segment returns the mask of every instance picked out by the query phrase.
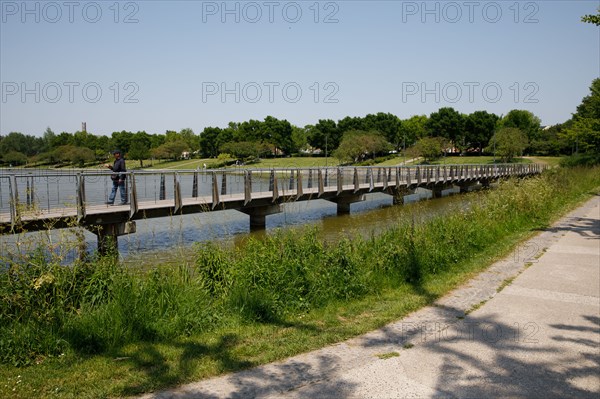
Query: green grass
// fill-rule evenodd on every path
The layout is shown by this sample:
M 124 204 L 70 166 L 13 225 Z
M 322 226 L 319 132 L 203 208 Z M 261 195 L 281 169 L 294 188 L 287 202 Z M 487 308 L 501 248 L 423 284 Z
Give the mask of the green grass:
M 408 159 L 400 155 L 392 159 L 390 159 L 380 163 L 378 163 L 374 166 L 392 166 L 403 165 L 404 161 Z
M 106 258 L 93 264 L 77 264 L 67 268 L 48 262 L 37 253 L 23 261 L 10 263 L 11 269 L 0 276 L 0 397 L 109 397 L 133 395 L 262 364 L 334 343 L 382 326 L 428 304 L 464 282 L 581 201 L 600 186 L 600 169 L 562 169 L 550 170 L 541 177 L 505 182 L 497 189 L 479 194 L 471 209 L 415 225 L 401 222 L 395 227 L 370 238 L 349 238 L 324 245 L 316 229 L 283 231 L 230 250 L 211 244 L 198 246 L 196 258 L 178 267 L 159 267 L 149 270 L 123 269 Z
M 251 168 L 302 168 L 332 166 L 338 166 L 340 161 L 333 157 L 287 157 L 285 158 L 268 158 L 262 159 L 258 162 L 247 165 L 246 167 Z
M 339 161 L 335 158 L 331 157 L 326 158 L 324 157 L 287 157 L 285 158 L 266 158 L 244 166 L 247 168 L 303 168 L 312 167 L 335 166 L 339 165 Z M 215 166 L 219 161 L 216 159 L 212 158 L 210 159 L 197 159 L 161 162 L 154 161 L 153 166 L 146 168 L 150 170 L 157 169 L 190 169 L 203 168 L 204 164 L 209 168 L 214 168 L 219 166 Z
M 561 160 L 565 158 L 564 156 L 532 156 L 527 158 L 533 162 L 536 163 L 540 163 L 549 165 L 551 167 L 556 167 L 560 165 Z
M 397 352 L 393 351 L 388 353 L 379 354 L 375 355 L 380 359 L 384 360 L 396 357 L 398 357 L 401 355 Z
M 152 165 L 144 168 L 145 169 L 151 170 L 162 169 L 192 169 L 203 168 L 205 164 L 209 165 L 217 161 L 216 159 L 189 159 L 191 160 L 168 161 L 160 161 L 156 160 L 150 161 L 151 160 L 144 161 L 144 165 Z M 134 167 L 139 167 L 139 162 L 135 161 L 128 161 L 128 166 L 131 170 L 132 166 Z
M 435 165 L 452 165 L 475 164 L 494 164 L 494 156 L 452 156 L 450 157 L 443 157 L 428 164 Z M 533 161 L 529 159 L 525 158 L 517 158 L 513 160 L 513 163 L 532 163 Z M 412 165 L 421 163 L 423 161 L 417 161 Z M 496 158 L 497 163 L 501 162 L 500 158 Z

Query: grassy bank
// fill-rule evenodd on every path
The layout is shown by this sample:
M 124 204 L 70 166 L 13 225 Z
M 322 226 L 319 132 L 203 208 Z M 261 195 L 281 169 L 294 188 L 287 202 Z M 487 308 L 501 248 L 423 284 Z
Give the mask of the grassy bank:
M 37 253 L 24 262 L 14 263 L 0 275 L 0 362 L 0 397 L 98 397 L 131 395 L 272 361 L 331 343 L 378 327 L 432 302 L 513 248 L 536 229 L 541 229 L 600 187 L 600 169 L 553 169 L 540 177 L 505 182 L 496 190 L 473 194 L 477 199 L 470 209 L 442 218 L 429 219 L 421 225 L 399 220 L 397 226 L 369 239 L 354 238 L 323 245 L 318 229 L 288 230 L 275 233 L 262 240 L 251 240 L 232 252 L 211 243 L 197 247 L 196 258 L 176 268 L 125 270 L 107 259 L 65 268 Z

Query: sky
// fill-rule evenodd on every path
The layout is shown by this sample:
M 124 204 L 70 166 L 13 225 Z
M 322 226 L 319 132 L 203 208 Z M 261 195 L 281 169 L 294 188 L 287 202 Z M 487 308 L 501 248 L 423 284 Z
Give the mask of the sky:
M 79 131 L 84 121 L 90 134 L 105 135 L 122 130 L 154 133 L 191 128 L 198 134 L 206 127 L 274 116 L 298 126 L 316 123 L 320 119 L 338 120 L 348 116 L 364 116 L 370 113 L 389 112 L 404 119 L 450 107 L 467 114 L 480 109 L 503 115 L 512 109 L 527 109 L 542 119 L 542 126 L 566 122 L 589 90 L 592 80 L 600 76 L 600 28 L 579 21 L 582 15 L 595 13 L 600 1 L 156 1 L 0 1 L 0 136 L 14 131 L 40 137 L 48 126 L 56 133 Z

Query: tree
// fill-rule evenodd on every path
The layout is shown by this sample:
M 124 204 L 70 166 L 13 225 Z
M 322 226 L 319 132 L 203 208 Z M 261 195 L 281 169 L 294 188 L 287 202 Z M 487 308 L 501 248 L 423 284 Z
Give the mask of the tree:
M 86 163 L 95 161 L 95 153 L 90 149 L 86 147 L 73 147 L 66 155 L 71 163 L 80 167 L 83 167 Z
M 127 154 L 128 158 L 135 160 L 139 160 L 140 164 L 140 168 L 143 168 L 143 160 L 150 157 L 150 151 L 151 143 L 150 136 L 146 132 L 142 131 L 136 133 L 131 140 L 130 144 L 130 148 Z
M 71 136 L 70 144 L 79 147 L 86 147 L 90 149 L 96 149 L 97 137 L 85 131 L 77 131 Z
M 600 78 L 595 78 L 590 87 L 590 94 L 583 98 L 581 104 L 577 108 L 576 115 L 583 118 L 587 118 L 600 119 Z
M 341 137 L 345 133 L 351 131 L 362 131 L 366 130 L 365 127 L 363 118 L 359 117 L 353 117 L 347 116 L 337 122 L 337 127 L 339 131 Z
M 390 145 L 381 133 L 374 131 L 369 132 L 359 131 L 350 131 L 345 133 L 343 138 L 338 148 L 333 153 L 334 156 L 344 163 L 355 163 L 370 156 L 374 157 L 378 154 L 389 150 Z
M 222 129 L 217 127 L 207 127 L 201 132 L 199 140 L 200 148 L 200 152 L 203 157 L 215 157 L 219 155 L 219 145 L 218 138 L 222 131 Z
M 161 159 L 169 159 L 176 160 L 180 158 L 185 151 L 189 151 L 189 147 L 186 142 L 182 140 L 173 141 L 167 142 L 156 148 L 151 150 L 151 154 L 156 158 Z
M 160 134 L 153 134 L 151 135 L 150 136 L 151 145 L 150 148 L 152 149 L 157 148 L 165 143 L 165 136 Z
M 390 113 L 384 113 L 380 112 L 376 114 L 368 114 L 363 120 L 363 128 L 367 131 L 377 131 L 383 134 L 389 143 L 393 144 L 396 150 L 400 149 L 403 142 L 403 138 L 400 134 L 401 128 L 401 122 L 398 117 Z
M 266 136 L 265 132 L 262 125 L 261 121 L 252 119 L 241 123 L 233 130 L 233 137 L 236 142 L 265 142 Z
M 94 152 L 90 149 L 86 147 L 79 147 L 69 144 L 58 147 L 54 150 L 51 158 L 54 162 L 59 161 L 59 162 L 70 163 L 82 167 L 87 163 L 95 160 L 95 156 Z
M 165 142 L 171 142 L 178 141 L 182 140 L 182 139 L 181 135 L 177 132 L 175 131 L 167 130 L 165 133 Z
M 596 118 L 587 118 L 576 116 L 574 116 L 572 126 L 566 130 L 564 134 L 570 142 L 575 144 L 576 148 L 576 152 L 579 152 L 595 154 L 600 154 L 600 119 Z
M 22 165 L 27 163 L 27 157 L 26 155 L 22 153 L 17 151 L 11 150 L 3 155 L 2 158 L 3 162 L 14 166 L 18 165 Z
M 295 126 L 292 126 L 292 135 L 291 137 L 294 149 L 295 152 L 306 149 L 308 145 L 308 129 Z
M 446 146 L 445 139 L 441 137 L 423 137 L 415 144 L 414 150 L 417 156 L 423 157 L 425 162 L 429 163 L 441 157 L 444 150 Z
M 199 138 L 195 134 L 191 128 L 185 128 L 180 131 L 179 134 L 180 139 L 187 143 L 191 151 L 197 151 L 199 148 Z
M 569 126 L 565 123 L 566 124 L 559 124 L 547 127 L 541 130 L 540 139 L 531 141 L 529 147 L 533 154 L 548 156 L 557 156 L 562 153 L 565 154 L 569 152 L 570 146 L 568 141 L 564 136 L 566 130 Z
M 476 145 L 480 154 L 481 154 L 483 148 L 486 147 L 489 141 L 493 136 L 499 117 L 493 113 L 489 113 L 486 111 L 475 111 L 466 117 L 465 122 L 465 138 L 467 143 L 472 147 Z
M 264 143 L 252 142 L 228 142 L 223 145 L 220 149 L 221 153 L 225 153 L 230 154 L 239 160 L 246 161 L 246 160 L 259 157 L 270 152 L 270 149 L 268 145 Z
M 52 144 L 55 139 L 56 135 L 55 134 L 51 129 L 50 127 L 47 127 L 43 135 L 43 146 L 41 150 L 41 152 L 47 152 L 52 150 Z
M 581 20 L 582 22 L 595 24 L 596 26 L 600 26 L 600 8 L 598 8 L 597 13 L 598 14 L 589 14 L 582 17 Z
M 134 135 L 132 132 L 123 131 L 119 132 L 112 132 L 112 142 L 114 149 L 119 149 L 124 155 L 129 151 L 131 143 L 131 139 L 132 139 Z
M 262 124 L 262 138 L 261 143 L 265 143 L 272 144 L 282 151 L 286 154 L 290 154 L 295 151 L 292 139 L 292 125 L 286 120 L 279 120 L 271 116 L 267 116 Z
M 464 127 L 465 119 L 462 114 L 450 107 L 444 107 L 431 114 L 427 122 L 426 128 L 430 137 L 440 136 L 449 140 L 456 145 L 462 144 L 464 136 Z
M 72 140 L 72 136 L 70 133 L 66 132 L 61 132 L 60 134 L 53 137 L 51 145 L 52 149 L 55 149 L 61 146 L 67 145 L 71 144 Z
M 590 87 L 590 94 L 583 98 L 581 104 L 577 107 L 577 111 L 570 120 L 564 123 L 562 131 L 558 135 L 559 138 L 564 140 L 571 145 L 572 153 L 577 153 L 581 152 L 590 154 L 593 157 L 597 157 L 599 162 L 600 160 L 600 142 L 600 78 L 595 78 Z
M 426 124 L 428 119 L 426 115 L 415 115 L 408 119 L 401 121 L 399 137 L 400 135 L 402 139 L 402 144 L 403 148 L 411 146 L 417 142 L 420 139 L 426 136 L 427 134 Z
M 522 131 L 526 136 L 529 141 L 539 139 L 541 128 L 541 120 L 530 111 L 513 109 L 499 121 L 499 128 L 516 128 Z
M 21 153 L 27 156 L 31 156 L 37 154 L 41 143 L 33 136 L 25 135 L 19 132 L 12 132 L 5 136 L 0 143 L 0 154 L 6 154 L 12 151 Z
M 308 143 L 314 148 L 318 148 L 324 151 L 331 151 L 337 148 L 341 140 L 342 134 L 335 121 L 328 119 L 321 119 L 313 126 L 310 125 L 306 127 L 308 131 Z
M 521 155 L 528 145 L 527 135 L 518 128 L 506 127 L 498 130 L 492 138 L 490 147 L 488 146 L 487 151 L 491 152 L 495 150 L 495 154 L 499 156 L 503 162 L 511 162 L 516 155 Z

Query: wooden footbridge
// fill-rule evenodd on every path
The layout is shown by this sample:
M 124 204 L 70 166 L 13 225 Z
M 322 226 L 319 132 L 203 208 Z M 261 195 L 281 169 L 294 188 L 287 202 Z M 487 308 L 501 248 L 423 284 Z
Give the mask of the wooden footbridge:
M 106 204 L 112 185 L 109 173 L 83 170 L 62 172 L 42 170 L 10 172 L 0 171 L 0 234 L 7 234 L 41 230 L 82 226 L 98 235 L 99 250 L 103 252 L 116 245 L 118 236 L 135 232 L 135 220 L 230 209 L 249 214 L 251 228 L 265 228 L 265 217 L 281 211 L 281 205 L 288 202 L 322 199 L 336 203 L 338 213 L 349 213 L 351 203 L 362 201 L 366 193 L 381 192 L 394 196 L 395 203 L 401 203 L 403 198 L 419 187 L 431 190 L 434 196 L 440 196 L 443 190 L 457 186 L 463 191 L 474 185 L 488 186 L 491 181 L 511 177 L 524 177 L 541 173 L 545 166 L 537 164 L 498 164 L 494 165 L 456 165 L 401 167 L 346 167 L 324 168 L 189 170 L 167 171 L 138 171 L 126 173 L 128 204 L 112 206 Z

